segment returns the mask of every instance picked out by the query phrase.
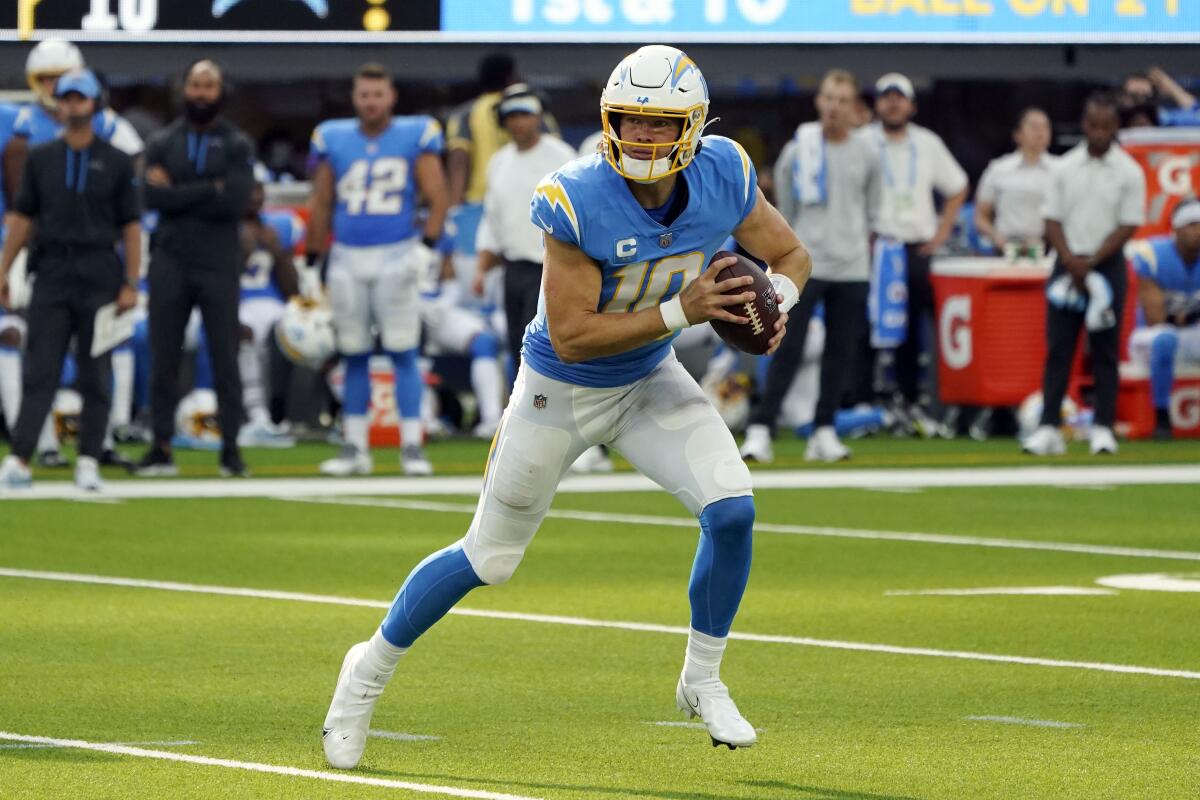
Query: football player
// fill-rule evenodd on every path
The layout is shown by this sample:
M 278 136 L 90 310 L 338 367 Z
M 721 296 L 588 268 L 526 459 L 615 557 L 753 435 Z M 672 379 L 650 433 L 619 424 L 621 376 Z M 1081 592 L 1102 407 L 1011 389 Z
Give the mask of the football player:
M 287 447 L 294 445 L 294 439 L 278 430 L 273 424 L 269 413 L 263 375 L 268 356 L 268 346 L 276 324 L 282 318 L 285 301 L 299 293 L 299 277 L 293 261 L 292 249 L 304 236 L 303 223 L 291 210 L 264 211 L 264 187 L 261 181 L 256 181 L 240 231 L 244 258 L 239 305 L 239 321 L 242 328 L 242 341 L 239 347 L 239 371 L 242 381 L 243 402 L 248 420 L 239 432 L 239 442 L 242 446 Z
M 749 575 L 754 508 L 750 474 L 726 425 L 673 354 L 671 343 L 678 330 L 713 320 L 742 321 L 726 307 L 755 300 L 749 275 L 718 282 L 715 276 L 735 259 L 709 260 L 729 235 L 769 264 L 780 308 L 791 308 L 812 267 L 807 251 L 757 187 L 755 169 L 741 145 L 721 136 L 702 136 L 710 107 L 707 88 L 697 64 L 676 48 L 652 44 L 624 58 L 606 82 L 601 99 L 604 151 L 572 162 L 543 179 L 532 198 L 531 217 L 545 232 L 545 268 L 541 309 L 526 331 L 522 366 L 491 452 L 477 512 L 464 537 L 422 561 L 410 574 L 373 638 L 351 647 L 344 660 L 323 729 L 324 751 L 331 766 L 352 769 L 362 757 L 374 705 L 403 655 L 422 634 L 473 588 L 503 583 L 513 574 L 548 508 L 560 480 L 574 459 L 590 445 L 610 444 L 698 516 L 701 534 L 689 587 L 691 628 L 675 699 L 681 711 L 702 719 L 714 743 L 743 748 L 756 743 L 756 731 L 741 715 L 718 673 L 728 636 Z M 778 321 L 769 349 L 773 353 L 785 333 L 786 314 Z
M 384 349 L 393 362 L 401 428 L 403 471 L 410 475 L 430 475 L 433 470 L 424 453 L 421 413 L 422 381 L 417 359 L 420 324 L 418 280 L 437 269 L 440 262 L 435 249 L 441 235 L 448 205 L 441 157 L 443 138 L 439 124 L 429 116 L 392 117 L 396 95 L 390 75 L 378 64 L 366 64 L 354 76 L 352 99 L 357 117 L 320 123 L 312 135 L 312 155 L 318 160 L 314 169 L 308 248 L 310 263 L 321 257 L 332 229 L 334 243 L 329 251 L 327 285 L 335 322 L 338 348 L 345 361 L 344 446 L 339 456 L 321 463 L 322 473 L 335 476 L 371 473 L 373 463 L 368 451 L 369 359 L 374 349 L 373 323 L 378 329 Z M 430 209 L 424 225 L 419 230 L 415 219 L 418 189 Z
M 81 52 L 73 43 L 52 37 L 39 43 L 28 52 L 25 67 L 27 81 L 36 101 L 22 105 L 11 123 L 10 136 L 0 132 L 2 158 L 3 190 L 10 199 L 15 198 L 21 174 L 30 149 L 56 138 L 63 128 L 54 94 L 54 87 L 61 74 L 86 67 Z M 0 400 L 7 407 L 18 408 L 21 400 L 20 357 L 24 322 L 14 315 L 9 315 L 0 321 Z M 130 123 L 110 109 L 101 107 L 93 117 L 93 128 L 97 136 L 133 157 L 143 151 L 142 141 Z M 123 409 L 123 399 L 130 395 L 134 378 L 133 354 L 127 342 L 112 352 L 114 411 L 118 423 L 127 422 L 128 412 Z M 42 466 L 62 467 L 69 466 L 59 452 L 59 443 L 52 421 L 48 418 L 38 442 L 38 461 Z M 105 439 L 101 464 L 131 466 L 113 450 L 111 423 Z
M 1176 365 L 1180 362 L 1200 367 L 1200 201 L 1192 199 L 1180 203 L 1171 215 L 1173 235 L 1154 237 L 1133 247 L 1133 265 L 1138 275 L 1138 291 L 1140 304 L 1139 327 L 1132 333 L 1129 344 L 1131 358 L 1149 366 L 1152 395 L 1156 419 L 1154 434 L 1158 440 L 1172 439 L 1170 403 Z
M 441 267 L 440 274 L 432 277 L 422 296 L 420 311 L 427 345 L 433 345 L 440 352 L 470 357 L 470 384 L 477 401 L 479 418 L 471 433 L 478 438 L 492 439 L 499 424 L 502 400 L 501 370 L 499 362 L 500 339 L 492 329 L 481 310 L 479 299 L 470 291 L 465 291 L 455 268 L 452 237 L 445 236 L 440 246 Z

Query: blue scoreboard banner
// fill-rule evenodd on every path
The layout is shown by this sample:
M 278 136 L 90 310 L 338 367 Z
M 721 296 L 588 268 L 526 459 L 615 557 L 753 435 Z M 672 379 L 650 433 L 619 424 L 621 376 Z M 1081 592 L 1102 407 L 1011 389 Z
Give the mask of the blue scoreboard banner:
M 1200 0 L 441 0 L 442 35 L 532 41 L 609 41 L 874 43 L 878 42 L 945 43 L 1000 42 L 1023 43 L 1200 43 Z

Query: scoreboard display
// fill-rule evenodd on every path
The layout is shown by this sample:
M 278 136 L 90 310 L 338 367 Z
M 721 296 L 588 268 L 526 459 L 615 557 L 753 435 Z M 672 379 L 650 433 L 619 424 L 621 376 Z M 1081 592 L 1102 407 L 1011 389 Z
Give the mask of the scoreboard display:
M 397 31 L 437 31 L 440 22 L 439 3 L 404 0 L 18 0 L 14 3 L 0 3 L 7 10 L 0 10 L 0 28 L 21 38 L 37 38 L 51 31 L 81 40 L 134 41 L 140 40 L 237 41 L 320 41 L 322 36 L 336 39 Z

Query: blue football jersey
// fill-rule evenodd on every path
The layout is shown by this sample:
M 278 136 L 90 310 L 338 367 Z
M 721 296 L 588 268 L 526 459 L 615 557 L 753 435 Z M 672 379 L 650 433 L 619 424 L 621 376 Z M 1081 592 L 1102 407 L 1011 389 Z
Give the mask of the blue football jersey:
M 688 187 L 687 204 L 671 225 L 660 225 L 636 202 L 624 179 L 598 154 L 577 159 L 548 176 L 538 185 L 531 203 L 531 218 L 546 234 L 577 247 L 596 262 L 602 273 L 602 287 L 597 310 L 606 313 L 628 313 L 654 307 L 672 298 L 702 273 L 712 256 L 753 209 L 757 196 L 756 169 L 738 143 L 721 136 L 707 136 L 692 163 L 678 174 Z M 551 344 L 543 298 L 537 315 L 525 331 L 522 355 L 534 370 L 553 379 L 587 387 L 616 387 L 646 377 L 669 353 L 674 334 L 621 354 L 570 364 L 560 361 Z
M 283 297 L 278 285 L 272 254 L 266 248 L 259 248 L 249 255 L 243 265 L 240 283 L 240 300 L 245 301 L 264 297 L 282 301 Z M 305 236 L 305 224 L 295 212 L 288 210 L 265 210 L 260 213 L 260 220 L 275 230 L 279 237 L 281 246 L 290 255 L 296 246 Z
M 361 246 L 388 244 L 407 239 L 417 234 L 415 218 L 417 195 L 415 165 L 419 156 L 426 153 L 440 154 L 444 148 L 444 138 L 439 124 L 429 116 L 394 117 L 388 128 L 379 137 L 369 138 L 363 134 L 358 119 L 331 120 L 320 124 L 314 131 L 312 138 L 312 153 L 318 160 L 328 160 L 334 173 L 336 206 L 333 221 L 333 237 L 343 244 Z
M 1190 265 L 1184 263 L 1175 245 L 1173 236 L 1157 236 L 1133 246 L 1133 265 L 1138 276 L 1147 278 L 1158 284 L 1164 295 L 1166 313 L 1173 317 L 1181 313 L 1189 316 L 1200 313 L 1200 259 Z M 1139 324 L 1143 324 L 1139 308 Z
M 28 138 L 30 148 L 55 139 L 64 126 L 40 104 L 30 103 L 21 107 L 13 126 L 14 134 Z M 103 109 L 93 116 L 93 129 L 98 137 L 105 141 L 111 141 L 117 132 L 119 117 L 112 109 Z
M 0 155 L 2 155 L 14 133 L 14 126 L 19 113 L 19 106 L 7 103 L 0 103 Z M 0 242 L 3 242 L 3 215 L 6 209 L 4 192 L 0 190 Z M 4 178 L 2 158 L 0 158 L 0 186 L 2 186 Z

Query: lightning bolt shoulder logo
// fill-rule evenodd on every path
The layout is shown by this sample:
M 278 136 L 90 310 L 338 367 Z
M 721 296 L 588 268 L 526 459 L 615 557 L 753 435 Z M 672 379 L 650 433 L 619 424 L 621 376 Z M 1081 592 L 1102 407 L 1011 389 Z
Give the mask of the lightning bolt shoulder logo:
M 577 240 L 581 239 L 577 216 L 570 198 L 562 185 L 552 178 L 546 178 L 535 189 L 535 201 L 540 200 L 548 206 L 551 212 L 556 208 L 561 208 L 566 215 L 571 225 Z M 551 225 L 545 225 L 547 231 L 552 233 L 553 229 Z

